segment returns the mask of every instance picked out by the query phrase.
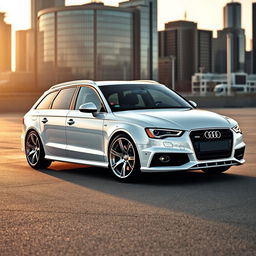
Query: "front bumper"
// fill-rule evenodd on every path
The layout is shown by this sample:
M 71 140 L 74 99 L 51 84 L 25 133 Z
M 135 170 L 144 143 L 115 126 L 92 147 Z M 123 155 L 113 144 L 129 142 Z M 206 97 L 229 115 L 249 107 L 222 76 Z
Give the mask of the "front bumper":
M 193 146 L 190 137 L 189 138 L 190 131 L 186 131 L 181 137 L 173 138 L 167 138 L 162 140 L 156 139 L 150 139 L 149 143 L 145 145 L 137 145 L 139 154 L 140 155 L 141 169 L 142 172 L 170 172 L 196 170 L 200 169 L 227 166 L 241 165 L 246 161 L 242 158 L 243 159 L 238 159 L 234 156 L 237 149 L 245 148 L 245 143 L 243 142 L 243 138 L 242 134 L 238 134 L 232 131 L 233 135 L 233 139 L 232 152 L 229 158 L 219 158 L 208 160 L 198 160 Z M 185 154 L 188 156 L 188 162 L 184 164 L 176 166 L 151 166 L 152 160 L 155 154 L 159 153 L 166 154 L 176 153 Z

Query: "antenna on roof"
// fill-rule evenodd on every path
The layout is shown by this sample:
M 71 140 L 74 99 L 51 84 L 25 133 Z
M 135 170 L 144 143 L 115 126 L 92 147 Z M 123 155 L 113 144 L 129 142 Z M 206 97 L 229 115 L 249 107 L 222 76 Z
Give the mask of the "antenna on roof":
M 185 9 L 184 16 L 184 20 L 187 20 L 187 11 Z

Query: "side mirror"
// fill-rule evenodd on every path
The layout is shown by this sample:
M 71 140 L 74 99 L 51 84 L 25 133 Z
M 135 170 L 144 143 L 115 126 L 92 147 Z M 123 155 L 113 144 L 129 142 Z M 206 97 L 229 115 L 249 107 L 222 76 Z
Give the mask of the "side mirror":
M 89 103 L 82 104 L 79 108 L 80 113 L 81 112 L 88 113 L 93 113 L 97 112 L 97 108 L 95 104 L 93 102 L 89 102 Z
M 189 100 L 189 102 L 192 106 L 196 108 L 197 107 L 197 103 L 191 100 Z

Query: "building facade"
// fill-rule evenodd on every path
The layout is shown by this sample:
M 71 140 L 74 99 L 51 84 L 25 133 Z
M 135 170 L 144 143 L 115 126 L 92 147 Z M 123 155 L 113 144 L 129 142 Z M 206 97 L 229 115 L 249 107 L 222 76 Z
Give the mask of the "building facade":
M 102 3 L 91 3 L 79 6 L 69 6 L 44 10 L 39 13 L 38 25 L 37 42 L 38 49 L 37 54 L 37 60 L 38 86 L 41 88 L 47 88 L 53 84 L 69 80 L 83 79 L 102 80 L 116 80 L 149 79 L 154 78 L 154 72 L 149 68 L 150 64 L 144 68 L 144 63 L 141 62 L 143 55 L 147 63 L 150 63 L 150 57 L 153 53 L 144 56 L 144 48 L 137 48 L 141 41 L 138 35 L 143 34 L 140 29 L 140 14 L 138 9 L 131 7 L 114 7 L 106 6 Z
M 218 31 L 217 39 L 214 39 L 213 56 L 214 60 L 214 67 L 213 71 L 217 73 L 225 73 L 227 64 L 227 35 L 229 34 L 231 37 L 231 72 L 244 72 L 245 68 L 245 31 L 241 27 L 241 3 L 232 2 L 227 4 L 224 8 L 224 29 Z
M 4 20 L 5 16 L 5 13 L 0 13 L 0 72 L 6 72 L 11 71 L 11 26 L 10 24 L 6 24 Z
M 29 51 L 27 43 L 28 41 L 28 37 L 27 39 L 28 34 L 28 30 L 19 30 L 21 31 L 16 31 L 16 71 L 19 72 L 26 72 L 28 69 L 28 55 Z
M 204 30 L 198 30 L 197 33 L 197 43 L 198 51 L 197 49 L 198 56 L 197 67 L 197 71 L 207 72 L 211 72 L 212 70 L 212 40 L 213 34 L 212 36 L 212 31 Z
M 138 56 L 138 61 L 139 65 L 137 68 L 138 74 L 135 74 L 135 78 L 140 79 L 145 79 L 158 80 L 158 43 L 157 20 L 157 0 L 132 0 L 128 1 L 122 2 L 118 6 L 128 8 L 134 8 L 136 17 L 134 23 L 135 40 L 137 37 L 138 39 L 136 43 L 135 57 Z
M 245 54 L 245 73 L 249 74 L 253 74 L 253 51 L 246 51 Z
M 224 28 L 241 28 L 241 4 L 236 2 L 227 3 L 223 10 L 223 22 Z
M 252 46 L 253 50 L 252 48 L 253 54 L 252 52 L 253 57 L 252 55 L 253 61 L 253 73 L 256 74 L 256 2 L 254 3 L 252 3 Z
M 36 30 L 37 26 L 37 16 L 39 11 L 44 9 L 54 7 L 61 6 L 65 6 L 65 0 L 31 0 L 31 28 L 35 30 Z
M 175 76 L 175 89 L 179 91 L 191 91 L 191 78 L 194 73 L 203 70 L 206 72 L 210 72 L 212 67 L 212 31 L 198 30 L 196 23 L 187 21 L 173 21 L 165 24 L 165 30 L 159 32 L 159 81 L 172 87 L 172 74 L 171 70 L 173 69 L 172 65 L 174 64 Z M 175 57 L 175 61 L 171 60 Z

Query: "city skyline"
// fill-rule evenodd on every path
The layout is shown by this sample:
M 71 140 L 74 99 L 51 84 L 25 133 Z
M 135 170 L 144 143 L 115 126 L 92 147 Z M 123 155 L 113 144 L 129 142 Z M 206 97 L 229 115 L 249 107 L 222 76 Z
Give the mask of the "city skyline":
M 180 0 L 178 4 L 176 0 L 158 0 L 158 30 L 164 30 L 164 24 L 170 21 L 179 20 L 184 20 L 186 15 L 186 20 L 192 21 L 198 23 L 198 27 L 201 29 L 213 30 L 214 34 L 212 35 L 216 36 L 216 31 L 223 28 L 223 8 L 225 4 L 232 1 L 222 0 Z M 0 12 L 6 12 L 7 14 L 6 21 L 13 25 L 13 30 L 21 30 L 30 28 L 30 0 L 12 0 L 8 1 L 0 1 Z M 252 28 L 252 4 L 254 0 L 235 1 L 242 3 L 242 28 L 244 28 L 246 33 L 246 49 L 251 50 Z M 92 2 L 87 0 L 66 0 L 66 5 L 77 5 L 90 2 Z M 120 0 L 104 0 L 104 5 L 110 5 L 117 6 Z M 209 20 L 209 12 L 210 12 L 212 16 Z M 171 7 L 175 5 L 175 9 Z

